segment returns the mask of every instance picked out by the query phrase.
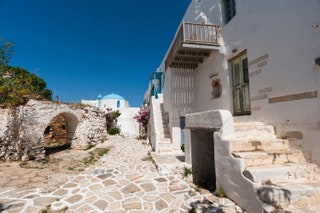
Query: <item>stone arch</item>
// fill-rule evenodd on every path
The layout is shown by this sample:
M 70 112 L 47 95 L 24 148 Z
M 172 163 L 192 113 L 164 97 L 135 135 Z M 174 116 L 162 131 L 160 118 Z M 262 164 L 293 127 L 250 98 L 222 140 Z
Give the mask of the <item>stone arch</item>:
M 51 119 L 46 125 L 46 126 L 43 132 L 44 136 L 44 144 L 47 154 L 71 147 L 75 132 L 79 122 L 77 117 L 72 113 L 68 112 L 61 112 L 63 113 L 59 113 L 54 116 L 50 117 Z M 51 147 L 49 143 L 53 144 L 52 145 Z M 51 142 L 50 139 L 54 139 Z

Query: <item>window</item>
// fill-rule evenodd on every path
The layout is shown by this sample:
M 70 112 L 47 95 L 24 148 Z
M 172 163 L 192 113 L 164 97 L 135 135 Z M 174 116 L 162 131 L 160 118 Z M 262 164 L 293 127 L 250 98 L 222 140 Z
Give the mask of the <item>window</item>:
M 235 0 L 224 0 L 224 6 L 225 24 L 227 24 L 236 14 L 236 5 Z

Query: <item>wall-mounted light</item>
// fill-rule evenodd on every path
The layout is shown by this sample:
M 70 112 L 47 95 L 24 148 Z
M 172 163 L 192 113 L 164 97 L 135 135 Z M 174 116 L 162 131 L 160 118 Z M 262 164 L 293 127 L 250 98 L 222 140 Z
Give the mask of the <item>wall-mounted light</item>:
M 312 24 L 312 28 L 316 29 L 320 26 L 318 24 Z
M 320 66 L 320 57 L 319 57 L 315 59 L 315 64 Z

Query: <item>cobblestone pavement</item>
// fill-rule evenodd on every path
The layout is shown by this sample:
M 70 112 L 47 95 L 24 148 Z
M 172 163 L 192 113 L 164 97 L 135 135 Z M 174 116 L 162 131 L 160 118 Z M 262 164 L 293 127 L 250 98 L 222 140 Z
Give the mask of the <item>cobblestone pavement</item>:
M 187 183 L 178 173 L 174 174 L 163 174 L 157 171 L 154 161 L 149 153 L 151 152 L 150 147 L 138 140 L 116 136 L 111 136 L 107 142 L 99 146 L 112 146 L 111 150 L 105 155 L 95 164 L 82 173 L 75 175 L 60 175 L 52 173 L 54 177 L 47 182 L 39 182 L 37 178 L 41 173 L 31 172 L 19 180 L 15 180 L 15 184 L 6 183 L 5 187 L 0 188 L 0 212 L 6 212 L 10 213 L 21 212 L 123 212 L 135 213 L 152 212 L 188 212 L 192 207 L 198 210 L 195 212 L 224 212 L 231 213 L 242 212 L 241 209 L 228 199 L 217 198 L 209 192 L 205 190 L 196 190 Z M 0 186 L 3 184 L 0 180 Z

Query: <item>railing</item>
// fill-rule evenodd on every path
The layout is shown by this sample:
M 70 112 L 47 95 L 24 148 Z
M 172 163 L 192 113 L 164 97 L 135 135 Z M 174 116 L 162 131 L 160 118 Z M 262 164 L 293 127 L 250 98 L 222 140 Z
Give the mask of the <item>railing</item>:
M 176 50 L 184 44 L 202 45 L 211 46 L 218 46 L 219 44 L 218 40 L 220 29 L 219 25 L 207 24 L 199 24 L 195 23 L 183 22 L 181 25 L 176 37 L 175 40 L 172 45 L 166 61 L 166 68 L 168 67 Z
M 182 26 L 179 31 L 183 31 L 182 42 L 185 43 L 199 44 L 210 45 L 218 45 L 219 26 L 218 25 L 206 24 L 199 24 L 193 23 L 183 22 Z

